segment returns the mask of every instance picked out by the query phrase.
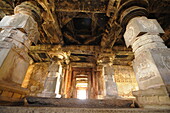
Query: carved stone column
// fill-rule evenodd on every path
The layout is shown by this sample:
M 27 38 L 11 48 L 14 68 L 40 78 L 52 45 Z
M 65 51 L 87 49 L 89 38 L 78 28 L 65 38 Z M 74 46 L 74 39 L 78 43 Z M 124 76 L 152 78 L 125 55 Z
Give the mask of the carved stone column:
M 23 80 L 28 67 L 31 59 L 30 58 L 27 53 L 30 47 L 31 43 L 36 43 L 36 42 L 39 38 L 38 26 L 36 21 L 32 18 L 34 18 L 32 14 L 30 13 L 33 11 L 38 15 L 39 14 L 35 12 L 37 11 L 38 13 L 38 7 L 30 2 L 26 4 L 24 3 L 20 5 L 15 8 L 15 14 L 11 16 L 5 16 L 0 22 L 0 76 L 0 81 L 11 81 L 15 83 L 21 84 Z M 32 7 L 36 7 L 36 10 L 33 10 Z M 22 5 L 22 9 L 21 7 Z M 23 11 L 24 9 L 24 13 Z
M 42 94 L 40 94 L 37 96 L 44 97 L 50 97 L 55 98 L 57 93 L 59 92 L 56 91 L 58 84 L 57 86 L 57 82 L 59 82 L 60 76 L 60 64 L 56 63 L 57 62 L 52 62 L 52 63 L 49 67 L 48 71 L 48 75 L 45 81 L 43 93 L 42 91 Z
M 113 77 L 114 75 L 114 70 L 112 66 L 108 64 L 104 66 L 103 68 L 104 72 L 103 70 L 104 74 L 103 72 L 104 75 L 105 85 L 105 98 L 117 98 L 118 95 L 117 86 Z
M 8 87 L 6 88 L 1 89 L 4 93 L 7 92 L 6 94 L 0 94 L 0 98 L 4 101 L 12 101 L 12 98 L 13 99 L 17 101 L 20 101 L 15 98 L 20 99 L 22 98 L 27 94 L 22 92 L 27 89 L 21 88 L 21 85 L 31 60 L 32 59 L 28 56 L 28 52 L 31 44 L 36 42 L 39 38 L 38 25 L 36 21 L 35 22 L 34 17 L 39 17 L 39 8 L 32 2 L 24 2 L 15 8 L 15 14 L 11 16 L 5 16 L 0 22 L 0 84 L 3 85 L 3 84 Z M 14 85 L 16 90 L 12 90 L 14 89 Z M 16 98 L 15 95 L 19 95 Z M 10 95 L 12 96 L 8 96 L 8 94 Z
M 164 32 L 158 22 L 154 19 L 148 19 L 145 17 L 137 17 L 130 20 L 126 28 L 126 31 L 124 35 L 125 41 L 127 46 L 131 45 L 135 56 L 135 58 L 133 62 L 133 65 L 139 87 L 140 90 L 133 93 L 137 98 L 138 103 L 143 107 L 164 107 L 162 108 L 170 107 L 170 97 L 169 99 L 170 91 L 170 49 L 167 48 L 163 42 L 163 41 L 159 35 L 160 33 L 164 33 Z

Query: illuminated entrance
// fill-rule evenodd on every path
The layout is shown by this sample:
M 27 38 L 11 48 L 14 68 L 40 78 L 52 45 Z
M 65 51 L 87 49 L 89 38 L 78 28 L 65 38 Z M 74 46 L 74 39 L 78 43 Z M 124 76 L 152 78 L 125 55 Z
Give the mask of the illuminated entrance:
M 87 99 L 88 94 L 87 96 L 88 86 L 88 75 L 77 75 L 76 78 L 76 88 L 77 98 L 80 99 Z

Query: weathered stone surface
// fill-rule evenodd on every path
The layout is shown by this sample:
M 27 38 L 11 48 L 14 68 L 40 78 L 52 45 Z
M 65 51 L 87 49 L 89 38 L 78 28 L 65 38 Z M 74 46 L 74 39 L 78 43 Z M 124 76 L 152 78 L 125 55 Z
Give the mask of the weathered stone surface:
M 24 113 L 28 112 L 43 113 L 169 113 L 170 111 L 169 109 L 149 109 L 137 108 L 139 109 L 133 108 L 122 108 L 124 109 L 119 108 L 113 109 L 115 108 L 97 108 L 99 109 L 95 108 L 66 108 L 50 107 L 12 107 L 2 106 L 0 107 L 1 113 Z
M 0 75 L 0 80 L 5 80 L 10 81 L 10 80 L 19 84 L 21 84 L 23 80 L 27 69 L 29 65 L 29 61 L 26 60 L 19 54 L 15 51 L 12 49 L 11 49 L 8 54 L 5 58 L 3 62 L 3 63 L 0 68 L 0 72 L 1 76 Z M 27 55 L 28 59 L 29 58 L 27 54 L 24 55 Z
M 170 84 L 169 75 L 170 72 L 169 67 L 169 60 L 170 50 L 168 49 L 156 48 L 154 49 L 153 49 L 146 51 L 142 53 L 137 57 L 135 59 L 133 63 L 134 70 L 136 74 L 136 76 L 139 86 L 140 89 L 147 89 L 153 87 L 158 87 L 162 85 Z
M 169 95 L 170 91 L 169 92 L 170 76 L 169 78 L 170 70 L 170 61 L 169 54 L 170 56 L 170 51 L 165 45 L 159 35 L 160 33 L 164 33 L 164 32 L 157 21 L 155 20 L 148 19 L 145 17 L 139 17 L 132 19 L 127 26 L 125 34 L 124 33 L 125 40 L 127 47 L 131 45 L 135 56 L 135 58 L 133 62 L 133 65 L 139 87 L 139 91 L 137 91 L 133 93 L 136 97 L 138 102 L 140 103 L 141 107 L 146 107 L 144 108 L 156 106 L 157 107 L 169 108 L 170 106 L 170 99 Z M 163 98 L 167 98 L 167 101 L 159 101 L 159 97 Z M 160 104 L 161 102 L 161 106 L 159 106 Z M 162 89 L 160 88 L 165 87 Z
M 150 54 L 152 55 L 153 60 L 155 63 L 156 67 L 157 67 L 162 79 L 163 79 L 165 85 L 170 85 L 170 76 L 169 78 L 170 70 L 170 49 L 158 48 L 150 50 Z
M 152 35 L 144 34 L 146 35 L 139 36 L 138 40 L 137 40 L 132 44 L 133 52 L 134 52 L 139 48 L 148 44 L 157 43 L 163 43 L 164 41 L 159 37 L 161 36 L 156 35 Z M 165 46 L 161 46 L 167 48 L 167 47 L 163 44 L 161 44 Z M 147 49 L 146 47 L 145 49 Z
M 117 86 L 113 77 L 114 77 L 114 71 L 113 66 L 107 65 L 105 66 L 104 67 L 104 75 L 105 85 L 106 93 L 105 91 L 106 97 L 107 98 L 117 98 L 118 95 Z
M 114 75 L 114 71 L 112 66 L 106 65 L 108 66 L 104 67 L 104 74 L 107 75 Z M 108 77 L 108 79 L 109 79 L 109 78 Z
M 53 72 L 57 73 L 55 72 L 59 72 L 59 68 L 60 68 L 59 64 L 58 64 L 54 62 L 52 62 L 52 63 L 49 67 L 48 69 L 49 73 Z M 55 76 L 54 74 L 53 76 Z
M 32 97 L 27 97 L 26 99 L 30 107 L 31 106 L 49 106 L 64 107 L 68 107 L 85 108 L 131 108 L 133 105 L 132 106 L 133 102 L 132 100 L 115 99 L 107 99 L 103 100 L 89 99 L 83 100 L 71 98 L 63 99 L 65 98 L 48 98 Z
M 137 49 L 134 54 L 136 59 L 136 57 L 137 57 L 145 51 L 158 48 L 162 48 L 166 49 L 167 48 L 164 44 L 159 42 L 157 43 L 153 42 L 155 43 L 149 43 L 142 46 Z
M 111 80 L 107 80 L 105 83 L 106 89 L 106 98 L 117 98 L 118 94 L 117 88 L 117 84 Z
M 56 94 L 55 95 L 55 91 L 57 79 L 57 77 L 55 76 L 51 77 L 47 77 L 44 85 L 44 89 L 42 93 L 43 94 L 41 94 L 37 96 L 46 97 L 51 97 L 55 98 Z
M 37 24 L 31 16 L 23 14 L 16 14 L 12 16 L 5 16 L 0 22 L 0 29 L 1 27 L 0 36 L 0 48 L 1 46 L 0 53 L 0 57 L 2 57 L 2 59 L 0 61 L 0 80 L 3 81 L 8 82 L 19 87 L 22 83 L 24 79 L 26 72 L 30 63 L 31 59 L 28 54 L 28 49 L 29 49 L 32 42 L 36 43 L 39 37 L 38 27 Z M 18 98 L 20 99 L 24 97 L 25 95 L 26 94 L 21 94 L 16 91 L 10 91 L 13 93 L 13 97 L 11 97 L 11 102 L 12 101 L 16 101 L 18 100 L 14 98 Z M 10 100 L 10 98 L 5 100 L 2 98 L 0 98 L 0 100 L 6 101 Z M 9 97 L 5 97 L 3 98 L 7 98 Z M 9 90 L 11 89 L 10 87 Z
M 23 105 L 24 101 L 23 103 L 23 97 L 29 93 L 29 90 L 22 88 L 18 85 L 15 84 L 11 82 L 6 82 L 0 81 L 0 98 L 1 102 L 0 100 L 0 105 L 11 105 L 15 104 L 18 105 L 22 103 Z M 19 103 L 14 103 L 17 102 Z
M 14 10 L 14 14 L 18 14 L 18 13 L 22 14 L 26 14 L 30 16 L 39 24 L 40 24 L 42 20 L 40 19 L 42 19 L 41 14 L 40 8 L 36 5 L 38 5 L 36 2 L 32 1 L 25 1 L 15 7 Z
M 6 29 L 4 30 L 2 30 L 0 34 L 1 34 L 0 37 L 1 41 L 5 41 L 9 42 L 13 44 L 13 46 L 24 49 L 27 50 L 25 49 L 30 49 L 31 41 L 26 35 L 26 34 L 20 31 L 21 30 Z
M 2 29 L 0 33 L 0 41 L 1 47 L 0 54 L 2 57 L 2 59 L 0 61 L 0 73 L 1 75 L 0 80 L 11 81 L 20 84 L 22 84 L 24 77 L 30 63 L 31 59 L 28 55 L 28 49 L 30 48 L 31 42 L 31 41 L 34 42 L 36 41 L 34 40 L 39 38 L 39 36 L 37 24 L 33 19 L 31 16 L 23 14 L 16 14 L 12 16 L 5 16 L 0 22 L 0 28 Z
M 53 63 L 49 66 L 48 73 L 48 77 L 46 78 L 44 86 L 44 89 L 41 95 L 40 93 L 38 96 L 43 97 L 49 97 L 53 98 L 51 97 L 55 98 L 57 92 L 57 94 L 58 94 L 60 87 L 60 80 L 61 72 L 62 68 L 61 68 L 60 64 L 59 64 L 55 62 L 51 62 Z
M 151 88 L 144 90 L 134 91 L 133 94 L 136 98 L 137 99 L 137 103 L 138 103 L 140 107 L 149 108 L 170 108 L 170 100 L 169 95 L 167 89 L 170 88 L 169 84 L 168 86 L 162 86 L 155 88 Z
M 132 19 L 128 24 L 126 28 L 126 31 L 124 35 L 125 40 L 126 44 L 127 48 L 128 47 L 134 43 L 134 41 L 138 39 L 138 35 L 139 36 L 146 33 L 154 35 L 156 35 L 160 33 L 164 33 L 163 29 L 161 27 L 158 22 L 154 19 L 148 19 L 145 17 L 137 17 L 133 19 Z
M 44 84 L 45 80 L 48 75 L 48 68 L 50 64 L 51 63 L 35 63 L 31 65 L 28 69 L 27 73 L 25 77 L 25 79 L 22 85 L 24 87 L 29 89 L 30 90 L 30 94 L 28 95 L 33 96 L 37 96 L 37 94 L 42 93 L 42 92 L 44 88 Z
M 117 85 L 118 92 L 118 96 L 122 97 L 123 98 L 134 98 L 133 94 L 132 96 L 132 91 L 135 91 L 139 89 L 136 79 L 133 69 L 131 66 L 125 66 L 115 65 L 113 66 L 114 70 L 114 75 L 115 81 Z
M 0 22 L 0 28 L 5 29 L 17 29 L 21 30 L 21 31 L 26 33 L 29 38 L 32 42 L 36 43 L 39 38 L 38 26 L 37 24 L 31 16 L 24 14 L 14 14 L 16 15 L 9 16 L 5 16 Z
M 5 49 L 0 49 L 0 57 L 1 55 L 0 62 L 0 67 L 1 67 L 4 61 L 10 50 L 10 49 L 3 48 Z M 1 44 L 1 43 L 0 42 L 0 44 Z

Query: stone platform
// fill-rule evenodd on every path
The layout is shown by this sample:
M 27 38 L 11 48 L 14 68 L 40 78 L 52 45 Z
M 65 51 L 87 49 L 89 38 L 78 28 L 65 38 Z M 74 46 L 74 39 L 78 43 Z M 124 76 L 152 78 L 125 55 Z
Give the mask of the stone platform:
M 116 108 L 118 109 L 112 108 L 72 108 L 56 107 L 15 107 L 9 106 L 11 107 L 7 106 L 0 106 L 0 113 L 170 113 L 170 109 L 150 109 L 134 108 Z
M 138 107 L 136 106 L 134 105 L 138 105 L 132 100 L 116 99 L 105 99 L 101 100 L 97 99 L 88 99 L 84 100 L 72 98 L 50 98 L 34 97 L 28 97 L 26 98 L 28 105 L 26 106 L 48 106 L 53 107 L 53 106 L 57 107 L 61 107 L 78 108 L 127 108 Z
M 170 113 L 170 109 L 152 109 L 136 108 L 131 108 L 136 104 L 131 100 L 116 99 L 98 100 L 93 99 L 81 100 L 72 98 L 68 99 L 60 98 L 61 99 L 53 98 L 48 98 L 32 97 L 28 97 L 26 98 L 27 102 L 27 105 L 15 106 L 0 106 L 0 113 Z

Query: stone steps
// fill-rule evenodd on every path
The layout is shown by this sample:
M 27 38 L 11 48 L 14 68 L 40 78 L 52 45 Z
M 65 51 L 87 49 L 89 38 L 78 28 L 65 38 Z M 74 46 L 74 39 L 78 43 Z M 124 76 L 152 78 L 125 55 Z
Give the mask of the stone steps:
M 58 107 L 29 107 L 13 106 L 0 106 L 0 113 L 170 113 L 170 109 L 150 109 L 134 108 L 74 108 Z

